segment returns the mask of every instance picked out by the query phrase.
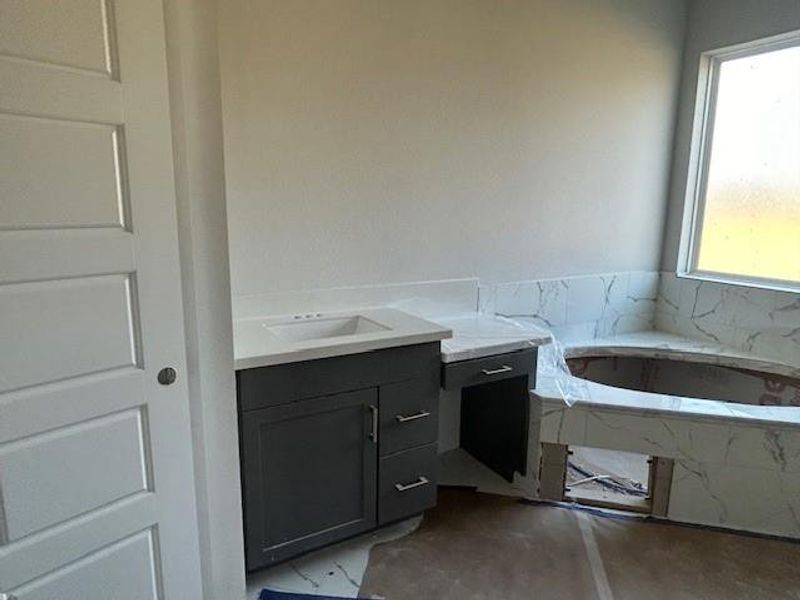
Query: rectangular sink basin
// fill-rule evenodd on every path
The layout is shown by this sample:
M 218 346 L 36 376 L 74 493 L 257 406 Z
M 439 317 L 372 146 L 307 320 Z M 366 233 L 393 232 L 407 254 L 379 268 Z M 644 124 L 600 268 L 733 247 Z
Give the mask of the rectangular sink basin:
M 388 348 L 437 342 L 451 336 L 451 331 L 442 326 L 390 307 L 354 308 L 330 313 L 312 313 L 253 317 L 235 320 L 233 329 L 235 368 L 241 370 L 369 352 Z
M 274 325 L 263 325 L 269 332 L 289 342 L 298 342 L 316 340 L 346 336 L 372 333 L 391 330 L 390 328 L 360 315 L 352 316 L 300 320 Z

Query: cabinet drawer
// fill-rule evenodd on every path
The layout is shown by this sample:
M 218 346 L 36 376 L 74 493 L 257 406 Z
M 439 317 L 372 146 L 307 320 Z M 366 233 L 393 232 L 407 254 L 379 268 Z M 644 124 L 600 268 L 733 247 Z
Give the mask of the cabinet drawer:
M 380 426 L 379 439 L 380 455 L 384 456 L 412 448 L 435 442 L 438 434 L 438 407 L 439 385 L 438 377 L 427 377 L 419 379 L 381 386 L 380 391 Z
M 445 364 L 442 367 L 442 386 L 446 389 L 454 389 L 472 386 L 527 375 L 531 378 L 530 387 L 534 387 L 537 357 L 537 348 L 532 348 L 515 352 L 477 359 Z
M 418 514 L 436 504 L 438 459 L 436 443 L 400 453 L 380 459 L 379 471 L 379 501 L 378 506 L 379 524 L 389 523 Z

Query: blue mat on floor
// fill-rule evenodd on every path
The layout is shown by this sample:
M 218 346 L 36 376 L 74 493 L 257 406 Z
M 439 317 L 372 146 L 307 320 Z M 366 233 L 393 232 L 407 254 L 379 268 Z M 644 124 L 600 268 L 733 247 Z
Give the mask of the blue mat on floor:
M 265 588 L 260 592 L 259 600 L 353 600 L 350 598 L 346 598 L 337 596 L 321 595 L 313 595 L 300 593 L 284 592 L 270 590 Z

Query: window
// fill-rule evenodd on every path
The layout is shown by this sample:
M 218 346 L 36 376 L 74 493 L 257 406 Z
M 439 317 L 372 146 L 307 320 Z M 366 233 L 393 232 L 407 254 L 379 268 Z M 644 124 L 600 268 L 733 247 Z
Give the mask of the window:
M 800 35 L 790 38 L 704 55 L 701 92 L 697 103 L 703 118 L 698 120 L 693 143 L 693 168 L 690 174 L 689 203 L 683 248 L 683 274 L 795 288 L 800 284 Z

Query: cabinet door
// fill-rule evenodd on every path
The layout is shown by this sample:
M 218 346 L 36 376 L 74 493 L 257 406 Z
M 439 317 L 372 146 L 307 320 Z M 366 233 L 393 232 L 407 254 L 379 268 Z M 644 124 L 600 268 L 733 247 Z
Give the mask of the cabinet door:
M 377 447 L 372 438 L 372 407 L 377 407 L 377 388 L 345 393 L 241 414 L 242 456 L 247 566 L 250 570 L 289 558 L 298 554 L 373 528 L 376 524 Z

